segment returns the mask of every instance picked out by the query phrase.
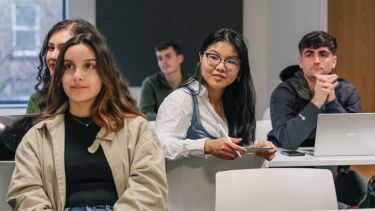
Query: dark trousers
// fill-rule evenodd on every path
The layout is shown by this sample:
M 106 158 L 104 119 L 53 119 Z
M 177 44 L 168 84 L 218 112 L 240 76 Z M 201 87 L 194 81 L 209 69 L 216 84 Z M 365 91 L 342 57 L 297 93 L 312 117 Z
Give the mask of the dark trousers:
M 337 169 L 337 176 L 335 179 L 335 184 L 337 199 L 338 201 L 346 204 L 352 206 L 356 206 L 364 197 L 366 193 L 367 185 L 367 178 L 363 176 L 363 175 L 356 171 L 349 168 L 351 167 L 347 166 L 338 166 Z

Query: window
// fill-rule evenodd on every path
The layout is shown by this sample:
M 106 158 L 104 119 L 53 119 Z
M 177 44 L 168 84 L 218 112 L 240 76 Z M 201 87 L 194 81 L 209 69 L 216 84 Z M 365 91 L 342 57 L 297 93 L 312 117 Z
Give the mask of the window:
M 63 6 L 64 0 L 0 0 L 0 80 L 0 103 L 21 102 L 26 102 L 34 91 L 34 86 L 36 82 L 37 67 L 39 66 L 39 60 L 38 55 L 43 43 L 44 38 L 52 26 L 57 22 L 63 20 Z
M 13 53 L 12 51 L 14 57 L 29 56 L 38 56 L 38 48 L 40 45 L 40 39 L 38 39 L 39 35 L 40 27 L 40 20 L 39 5 L 25 5 L 13 3 L 12 10 L 12 35 Z

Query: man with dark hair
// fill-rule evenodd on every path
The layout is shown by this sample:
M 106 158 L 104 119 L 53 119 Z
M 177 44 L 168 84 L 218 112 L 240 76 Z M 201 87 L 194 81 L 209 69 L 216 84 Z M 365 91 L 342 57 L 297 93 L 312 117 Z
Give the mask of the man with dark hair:
M 342 113 L 351 112 L 353 113 L 361 111 L 360 96 L 354 85 L 343 79 L 340 79 L 333 71 L 336 65 L 337 57 L 335 53 L 337 48 L 336 40 L 333 36 L 321 31 L 315 31 L 305 35 L 298 44 L 300 54 L 297 61 L 298 65 L 289 66 L 280 73 L 283 82 L 276 87 L 271 96 L 270 106 L 273 129 L 269 134 L 269 139 L 277 146 L 287 149 L 296 149 L 301 146 L 314 146 L 315 140 L 315 135 L 318 113 Z
M 286 68 L 279 74 L 283 82 L 276 87 L 271 96 L 270 103 L 271 118 L 273 128 L 268 135 L 268 140 L 272 141 L 276 146 L 286 149 L 294 150 L 301 146 L 314 146 L 318 114 L 321 113 L 355 113 L 361 111 L 360 96 L 354 85 L 345 80 L 337 77 L 339 76 L 333 73 L 337 60 L 336 51 L 337 47 L 336 38 L 326 32 L 320 31 L 314 31 L 304 35 L 299 43 L 299 56 L 297 61 L 298 65 L 293 65 Z M 349 169 L 349 165 L 333 170 L 333 173 L 338 175 L 336 179 L 336 188 L 338 195 L 338 200 L 349 205 L 356 205 L 360 200 L 365 192 L 366 184 L 361 175 Z
M 174 42 L 163 42 L 156 46 L 155 49 L 158 65 L 161 71 L 150 76 L 145 79 L 142 84 L 141 97 L 139 106 L 142 112 L 147 116 L 149 120 L 155 120 L 157 113 L 158 109 L 165 97 L 169 95 L 170 93 L 187 79 L 188 79 L 188 75 L 183 72 L 181 66 L 183 62 L 184 58 L 182 54 L 181 50 L 178 44 Z

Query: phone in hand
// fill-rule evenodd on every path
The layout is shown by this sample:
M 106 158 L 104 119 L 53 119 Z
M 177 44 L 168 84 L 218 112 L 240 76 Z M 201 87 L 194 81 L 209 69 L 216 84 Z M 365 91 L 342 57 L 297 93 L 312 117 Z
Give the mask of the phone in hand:
M 245 148 L 247 149 L 247 153 L 254 153 L 260 151 L 262 151 L 273 150 L 277 148 L 272 146 L 268 147 L 264 147 L 250 146 L 246 146 Z
M 282 150 L 281 153 L 282 154 L 289 156 L 304 156 L 305 154 L 306 153 L 294 150 Z

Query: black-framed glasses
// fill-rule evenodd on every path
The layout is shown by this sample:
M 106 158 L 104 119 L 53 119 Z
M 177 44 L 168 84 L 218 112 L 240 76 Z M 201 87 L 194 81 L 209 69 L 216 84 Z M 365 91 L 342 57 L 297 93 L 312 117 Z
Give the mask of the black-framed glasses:
M 205 54 L 207 58 L 208 63 L 211 67 L 215 67 L 219 65 L 222 61 L 223 62 L 226 68 L 230 70 L 234 70 L 240 67 L 241 61 L 240 59 L 236 58 L 228 58 L 224 59 L 220 58 L 221 57 L 214 53 L 210 53 L 205 51 L 202 53 Z

